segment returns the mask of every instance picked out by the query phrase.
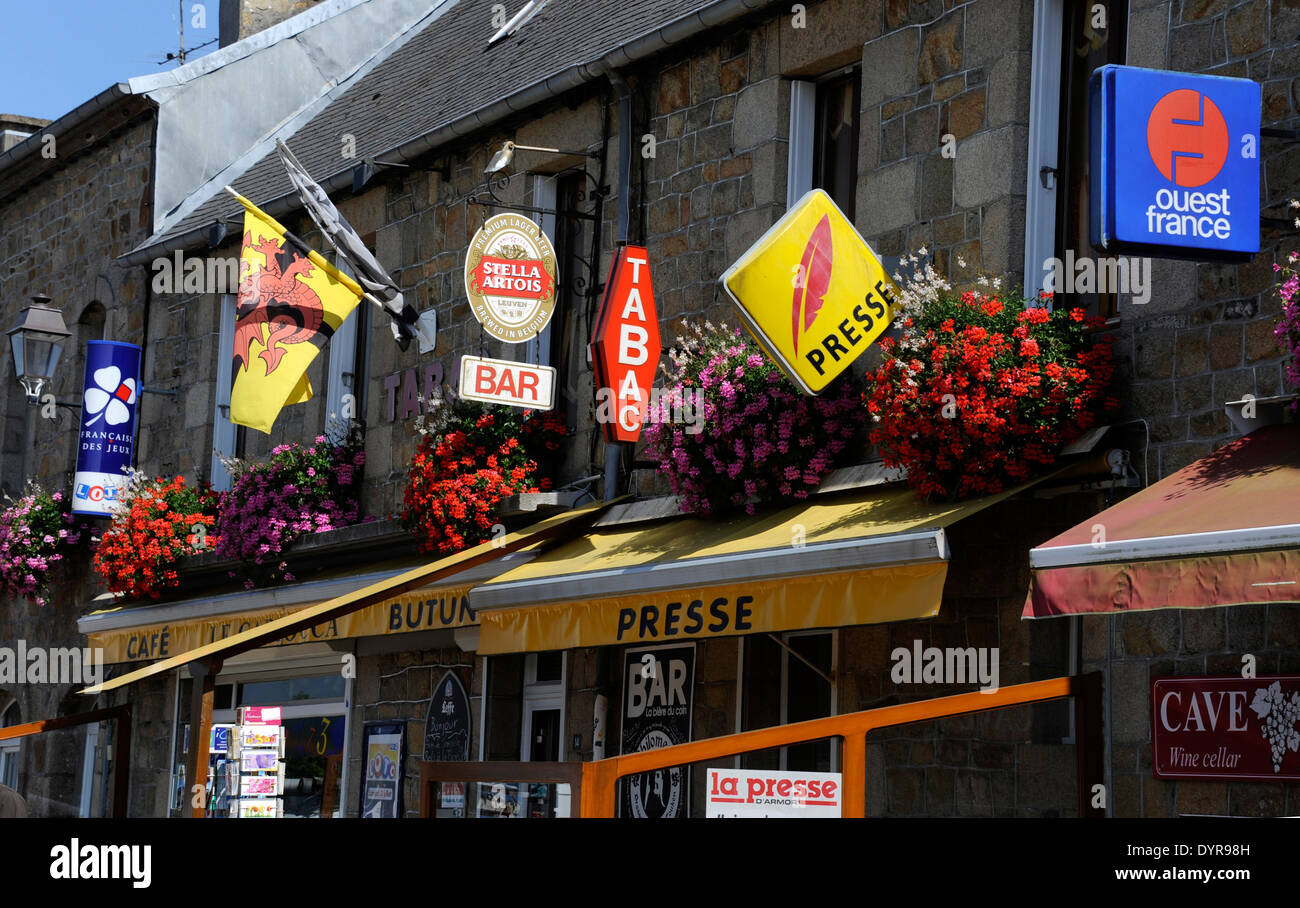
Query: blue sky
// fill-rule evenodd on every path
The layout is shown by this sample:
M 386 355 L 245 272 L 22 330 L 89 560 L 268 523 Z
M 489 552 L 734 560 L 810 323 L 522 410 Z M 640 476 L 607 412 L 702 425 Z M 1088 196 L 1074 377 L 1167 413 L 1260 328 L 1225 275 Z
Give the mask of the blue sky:
M 56 119 L 113 84 L 131 77 L 158 73 L 176 67 L 177 62 L 158 63 L 179 49 L 178 23 L 181 5 L 185 10 L 184 45 L 189 48 L 217 37 L 220 0 L 12 0 L 4 4 L 4 49 L 0 56 L 0 112 Z M 217 49 L 215 42 L 191 54 L 191 60 Z M 206 20 L 204 28 L 194 27 L 198 16 Z

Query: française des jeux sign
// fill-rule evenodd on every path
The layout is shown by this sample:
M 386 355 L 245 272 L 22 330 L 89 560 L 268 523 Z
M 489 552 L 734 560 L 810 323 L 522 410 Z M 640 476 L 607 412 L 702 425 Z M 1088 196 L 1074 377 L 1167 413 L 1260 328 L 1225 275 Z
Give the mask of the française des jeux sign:
M 72 513 L 83 516 L 110 517 L 119 493 L 127 484 L 125 469 L 131 465 L 137 420 L 137 410 L 140 387 L 141 347 L 130 343 L 91 340 L 87 342 L 81 418 L 73 490 Z
M 1155 678 L 1152 684 L 1153 773 L 1157 779 L 1193 778 L 1206 779 L 1258 779 L 1278 781 L 1300 781 L 1300 675 L 1252 678 L 1220 677 Z
M 635 442 L 639 436 L 645 417 L 654 376 L 662 350 L 647 250 L 643 247 L 627 246 L 620 249 L 612 264 L 604 298 L 593 333 L 592 358 L 598 400 L 612 408 L 614 419 L 600 419 L 606 440 L 613 442 Z
M 1259 157 L 1261 90 L 1259 83 L 1246 79 L 1180 73 L 1110 65 L 1095 70 L 1090 81 L 1091 163 L 1090 218 L 1092 245 L 1103 252 L 1132 252 L 1170 258 L 1242 261 L 1259 251 L 1260 161 Z
M 891 322 L 898 290 L 876 255 L 826 193 L 818 188 L 806 194 L 721 276 L 721 280 L 747 327 L 777 364 L 807 394 L 817 394 L 867 350 Z

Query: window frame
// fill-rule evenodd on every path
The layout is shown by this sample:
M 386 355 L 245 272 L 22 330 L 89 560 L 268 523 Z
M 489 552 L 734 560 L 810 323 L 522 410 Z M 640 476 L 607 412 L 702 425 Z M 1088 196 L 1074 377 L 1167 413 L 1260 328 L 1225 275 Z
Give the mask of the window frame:
M 848 172 L 850 183 L 847 199 L 847 207 L 839 201 L 835 201 L 851 223 L 856 223 L 856 202 L 861 131 L 861 96 L 862 68 L 860 62 L 834 70 L 815 80 L 815 105 L 813 114 L 812 149 L 812 187 L 825 189 L 826 178 L 824 154 L 827 135 L 825 122 L 827 99 L 826 93 L 830 86 L 842 83 L 851 85 L 852 135 L 847 144 L 850 156 Z
M 0 783 L 15 790 L 18 790 L 18 766 L 21 754 L 21 739 L 0 741 Z M 0 710 L 0 729 L 22 724 L 22 711 L 18 702 L 15 698 Z
M 216 386 L 214 395 L 212 453 L 209 478 L 212 489 L 219 492 L 229 490 L 231 486 L 231 477 L 221 462 L 221 456 L 236 457 L 241 455 L 243 448 L 243 436 L 238 427 L 230 419 L 230 407 L 237 300 L 236 294 L 222 294 L 219 299 L 219 319 L 216 378 Z
M 368 309 L 374 305 L 364 298 L 358 302 L 329 339 L 325 394 L 326 398 L 325 425 L 328 433 L 343 417 L 343 397 L 350 393 L 354 399 L 354 413 L 359 414 L 364 413 L 362 395 L 365 382 L 358 380 L 362 363 L 358 356 L 360 338 L 368 336 Z M 356 275 L 345 260 L 336 256 L 335 265 L 341 272 L 354 279 Z
M 830 638 L 830 695 L 829 716 L 839 715 L 839 692 L 840 628 L 823 628 L 776 632 L 769 635 L 776 638 L 780 652 L 779 691 L 779 725 L 789 725 L 790 639 L 827 634 Z M 746 719 L 751 692 L 746 673 L 746 667 L 750 657 L 749 649 L 751 640 L 760 635 L 748 635 L 739 638 L 741 644 L 737 658 L 737 703 L 736 732 L 751 730 Z M 830 771 L 838 773 L 841 762 L 840 747 L 832 739 L 830 750 Z M 788 764 L 788 746 L 781 746 L 779 750 L 778 769 L 785 771 Z M 733 760 L 737 768 L 742 768 L 740 755 Z
M 558 709 L 560 716 L 557 760 L 564 761 L 567 748 L 564 740 L 566 727 L 567 653 L 560 651 L 560 678 L 556 681 L 537 681 L 537 663 L 538 653 L 527 653 L 525 659 L 521 701 L 521 714 L 520 761 L 531 762 L 532 713 L 536 711 Z

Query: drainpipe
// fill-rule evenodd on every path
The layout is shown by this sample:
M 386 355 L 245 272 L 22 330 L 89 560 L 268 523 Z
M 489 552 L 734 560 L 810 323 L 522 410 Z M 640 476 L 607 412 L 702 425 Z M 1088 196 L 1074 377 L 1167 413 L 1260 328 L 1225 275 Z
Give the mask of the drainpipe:
M 631 92 L 627 83 L 618 72 L 602 63 L 605 75 L 618 95 L 618 134 L 619 138 L 618 155 L 619 165 L 617 199 L 616 246 L 621 248 L 627 244 L 630 230 L 630 187 L 632 167 L 632 105 Z M 605 451 L 604 499 L 611 500 L 619 494 L 619 473 L 623 444 L 607 441 Z
M 153 296 L 152 287 L 153 271 L 149 264 L 143 266 L 144 278 L 143 328 L 140 343 L 141 352 L 140 363 L 140 385 L 145 385 L 144 376 L 148 362 L 150 321 L 153 305 Z M 136 442 L 132 447 L 132 468 L 138 468 L 140 447 L 139 439 L 143 429 L 143 424 L 137 412 L 137 435 Z M 137 395 L 137 409 L 143 409 L 143 401 L 139 399 L 143 395 Z

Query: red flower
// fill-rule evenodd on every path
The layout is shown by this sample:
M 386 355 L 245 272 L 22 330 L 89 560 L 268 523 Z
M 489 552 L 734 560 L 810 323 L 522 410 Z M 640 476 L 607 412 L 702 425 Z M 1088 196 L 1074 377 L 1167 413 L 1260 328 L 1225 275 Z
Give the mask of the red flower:
M 892 344 L 881 344 L 881 364 L 866 376 L 871 389 L 863 398 L 867 411 L 876 417 L 870 438 L 888 465 L 907 468 L 909 484 L 923 498 L 961 498 L 992 493 L 1025 481 L 1055 460 L 1056 451 L 1096 422 L 1097 413 L 1116 405 L 1105 393 L 1114 370 L 1109 336 L 1087 335 L 1076 327 L 1084 317 L 1051 310 L 1018 300 L 1005 301 L 968 292 L 958 297 L 942 297 L 925 305 L 908 337 L 920 349 L 901 360 Z
M 440 437 L 424 436 L 409 472 L 401 521 L 415 535 L 419 551 L 451 553 L 493 537 L 495 506 L 509 495 L 538 490 L 533 480 L 539 465 L 528 457 L 526 450 L 556 450 L 568 427 L 563 419 L 552 413 L 479 411 L 478 406 L 462 401 L 453 416 L 453 425 Z
M 157 477 L 132 499 L 126 511 L 114 516 L 100 543 L 93 560 L 94 567 L 111 591 L 132 598 L 159 598 L 164 589 L 178 585 L 180 576 L 171 566 L 194 551 L 199 539 L 204 538 L 207 545 L 214 545 L 220 538 L 210 531 L 200 534 L 192 532 L 198 525 L 210 530 L 216 527 L 215 505 L 209 489 L 187 490 L 183 476 L 167 481 Z

